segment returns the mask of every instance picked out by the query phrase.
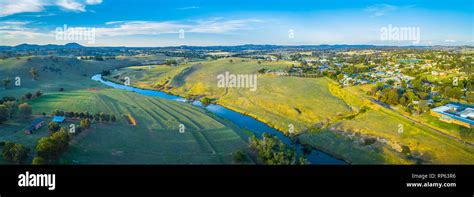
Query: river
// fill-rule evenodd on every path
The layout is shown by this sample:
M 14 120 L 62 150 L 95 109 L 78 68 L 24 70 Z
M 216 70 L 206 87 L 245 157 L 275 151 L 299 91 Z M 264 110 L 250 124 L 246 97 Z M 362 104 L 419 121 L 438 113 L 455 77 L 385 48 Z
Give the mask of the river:
M 205 106 L 199 101 L 193 101 L 191 104 L 202 107 L 220 117 L 225 118 L 241 128 L 253 132 L 257 137 L 261 137 L 263 133 L 268 133 L 276 136 L 286 144 L 295 148 L 299 154 L 303 154 L 303 146 L 297 143 L 293 143 L 291 139 L 286 136 L 281 132 L 269 126 L 264 123 L 249 116 L 239 113 L 216 104 L 210 104 Z M 92 77 L 92 80 L 97 81 L 114 88 L 131 91 L 147 96 L 159 97 L 160 98 L 182 102 L 188 102 L 185 98 L 180 97 L 162 92 L 162 91 L 142 89 L 124 85 L 105 80 L 103 80 L 101 74 L 97 74 Z M 316 149 L 312 149 L 310 153 L 306 155 L 307 160 L 312 164 L 347 164 L 346 162 Z

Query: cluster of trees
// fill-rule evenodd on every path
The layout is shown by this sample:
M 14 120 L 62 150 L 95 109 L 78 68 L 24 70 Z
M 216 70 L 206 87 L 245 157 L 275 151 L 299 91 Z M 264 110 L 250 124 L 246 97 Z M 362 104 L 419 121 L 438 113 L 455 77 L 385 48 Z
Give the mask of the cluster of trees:
M 58 132 L 61 128 L 60 124 L 56 122 L 49 122 L 48 125 L 48 131 L 52 133 Z
M 34 98 L 38 98 L 38 97 L 42 96 L 42 92 L 39 90 L 33 93 L 28 92 L 24 94 L 21 98 L 22 101 L 26 101 L 30 100 Z
M 167 59 L 165 62 L 166 65 L 171 66 L 175 66 L 179 63 L 175 60 L 173 59 Z
M 403 88 L 393 88 L 392 86 L 394 82 L 389 80 L 385 83 L 381 82 L 377 82 L 370 92 L 371 95 L 375 96 L 382 102 L 392 105 L 397 105 L 399 104 L 404 107 L 406 112 L 413 113 L 415 112 L 422 113 L 429 110 L 428 101 L 431 97 L 433 106 L 439 106 L 450 102 L 451 99 L 455 99 L 459 101 L 464 99 L 468 102 L 474 102 L 474 94 L 471 93 L 472 87 L 471 82 L 466 80 L 460 81 L 458 86 L 453 86 L 453 82 L 436 83 L 438 85 L 433 85 L 434 83 L 429 81 L 424 77 L 420 77 L 411 81 L 411 87 L 409 87 L 405 81 L 402 81 L 401 86 Z M 432 89 L 438 90 L 437 93 L 433 93 Z M 417 104 L 416 104 L 412 101 L 417 101 Z
M 29 104 L 25 103 L 23 103 L 19 105 L 18 104 L 15 98 L 6 98 L 4 97 L 0 102 L 0 124 L 9 120 L 10 120 L 14 119 L 16 114 L 18 113 L 18 114 L 21 118 L 25 118 L 25 119 L 30 117 L 32 113 L 32 108 Z
M 18 164 L 22 164 L 27 158 L 30 150 L 23 145 L 22 144 L 10 142 L 9 141 L 7 142 L 0 142 L 0 146 L 3 146 L 2 154 L 4 159 L 9 160 L 7 161 L 13 162 Z
M 385 84 L 381 82 L 378 82 L 375 87 L 371 90 L 371 94 L 375 96 L 379 100 L 390 105 L 400 105 L 404 108 L 406 112 L 412 113 L 416 112 L 420 114 L 430 110 L 428 101 L 429 97 L 428 93 L 422 92 L 415 93 L 412 89 L 401 89 L 393 88 L 390 86 L 385 86 Z M 417 101 L 417 105 L 416 103 L 412 101 Z
M 94 120 L 97 122 L 114 122 L 117 120 L 115 115 L 113 114 L 106 114 L 102 112 L 94 114 L 92 114 L 86 111 L 87 112 L 67 112 L 59 110 L 56 110 L 51 113 L 52 116 L 64 116 L 70 118 L 76 118 L 85 119 Z
M 64 130 L 62 129 L 59 131 L 54 133 L 50 136 L 48 137 L 44 137 L 39 140 L 37 145 L 36 147 L 37 155 L 33 160 L 33 164 L 37 165 L 40 164 L 44 164 L 51 163 L 57 160 L 62 153 L 66 151 L 69 145 L 70 137 L 68 133 Z
M 447 86 L 443 88 L 442 89 L 440 92 L 441 95 L 445 97 L 443 98 L 450 98 L 458 100 L 461 100 L 464 94 L 463 90 L 459 87 L 453 87 Z
M 262 139 L 258 139 L 257 137 L 253 136 L 249 138 L 249 144 L 250 148 L 258 154 L 258 158 L 266 164 L 275 165 L 289 165 L 306 164 L 307 162 L 305 158 L 297 155 L 296 151 L 292 148 L 288 147 L 280 140 L 275 136 L 273 136 L 267 133 L 264 133 Z
M 3 85 L 5 89 L 8 89 L 9 88 L 11 83 L 12 83 L 12 79 L 9 77 L 5 77 L 7 78 L 4 78 L 2 82 L 3 82 Z
M 433 90 L 437 90 L 439 95 L 438 101 L 445 100 L 454 99 L 458 101 L 465 97 L 467 98 L 469 92 L 473 90 L 472 88 L 472 84 L 474 81 L 470 80 L 461 80 L 455 85 L 454 83 L 455 79 L 453 78 L 449 79 L 445 79 L 441 81 L 431 81 L 424 77 L 418 77 L 411 81 L 413 91 L 424 100 L 425 95 L 428 95 Z M 408 86 L 402 86 L 405 88 Z
M 106 76 L 111 74 L 110 70 L 103 70 L 101 73 L 102 76 Z
M 66 129 L 61 127 L 59 123 L 55 122 L 51 122 L 49 123 L 48 124 L 48 130 L 50 133 L 54 133 L 64 131 L 66 132 Z M 91 125 L 91 121 L 88 119 L 81 119 L 80 121 L 80 125 L 75 128 L 77 133 L 79 133 L 86 129 L 89 129 Z

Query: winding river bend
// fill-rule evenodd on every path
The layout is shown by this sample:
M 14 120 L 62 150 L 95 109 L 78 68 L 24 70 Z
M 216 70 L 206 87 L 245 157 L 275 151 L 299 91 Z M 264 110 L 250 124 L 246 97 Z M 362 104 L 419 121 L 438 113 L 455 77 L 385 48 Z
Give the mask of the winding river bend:
M 295 148 L 300 155 L 303 151 L 303 147 L 301 144 L 295 143 L 281 132 L 251 117 L 231 110 L 219 105 L 213 104 L 205 106 L 199 101 L 192 101 L 193 105 L 202 107 L 218 116 L 229 120 L 241 128 L 245 129 L 254 133 L 257 137 L 261 137 L 263 133 L 268 133 L 276 136 L 286 144 Z M 119 89 L 135 92 L 146 96 L 150 96 L 182 102 L 188 102 L 185 98 L 180 97 L 155 90 L 149 90 L 137 88 L 116 83 L 102 79 L 102 74 L 97 74 L 92 77 L 92 80 L 100 82 L 108 86 Z M 346 162 L 316 149 L 312 149 L 310 153 L 306 157 L 311 164 L 346 164 Z

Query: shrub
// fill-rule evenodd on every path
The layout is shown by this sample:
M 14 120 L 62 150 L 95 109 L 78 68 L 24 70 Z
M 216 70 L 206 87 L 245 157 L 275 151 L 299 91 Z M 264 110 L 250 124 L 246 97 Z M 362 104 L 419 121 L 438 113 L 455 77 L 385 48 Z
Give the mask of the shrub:
M 237 151 L 233 154 L 233 159 L 235 163 L 242 163 L 246 161 L 248 160 L 246 159 L 248 159 L 246 154 L 243 151 L 239 150 Z

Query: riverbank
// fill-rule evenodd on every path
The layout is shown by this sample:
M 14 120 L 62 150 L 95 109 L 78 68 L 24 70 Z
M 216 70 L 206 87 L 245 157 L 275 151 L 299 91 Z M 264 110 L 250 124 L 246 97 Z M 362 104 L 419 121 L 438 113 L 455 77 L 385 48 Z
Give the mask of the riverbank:
M 207 106 L 203 106 L 199 101 L 195 101 L 191 104 L 201 106 L 210 111 L 216 114 L 222 118 L 225 118 L 244 129 L 254 132 L 258 137 L 265 132 L 275 135 L 281 139 L 285 144 L 296 147 L 298 152 L 303 153 L 303 145 L 296 143 L 280 131 L 250 116 L 232 110 L 220 105 L 212 104 Z M 341 160 L 317 149 L 312 148 L 311 154 L 306 155 L 310 163 L 317 164 L 347 164 L 346 160 Z M 111 81 L 106 78 L 105 80 L 100 75 L 96 75 L 92 78 L 95 80 L 116 88 L 132 91 L 139 93 L 147 94 L 141 90 L 157 92 L 168 94 L 164 91 L 160 91 L 156 90 L 137 88 L 132 86 L 127 86 L 115 83 L 114 81 Z M 168 96 L 164 96 L 164 98 L 183 102 L 187 102 L 187 100 L 179 96 L 179 94 L 169 93 L 176 98 L 172 98 Z M 161 96 L 158 94 L 148 95 L 151 96 Z

